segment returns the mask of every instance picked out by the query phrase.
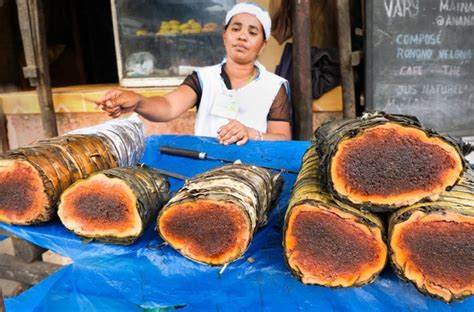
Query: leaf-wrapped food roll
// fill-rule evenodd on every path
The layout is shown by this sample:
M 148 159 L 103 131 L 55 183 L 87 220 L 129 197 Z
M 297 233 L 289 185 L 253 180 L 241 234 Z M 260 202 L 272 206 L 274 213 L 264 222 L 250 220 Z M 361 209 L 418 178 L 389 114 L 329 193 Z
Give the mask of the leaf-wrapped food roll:
M 12 150 L 0 156 L 0 222 L 22 225 L 34 224 L 48 221 L 55 215 L 57 201 L 60 195 L 66 188 L 77 180 L 85 178 L 92 173 L 122 165 L 134 165 L 142 155 L 144 144 L 144 127 L 142 121 L 135 119 L 114 120 L 95 127 L 77 130 L 75 133 L 48 139 L 42 140 L 32 145 Z M 125 144 L 126 140 L 129 144 L 128 149 Z M 135 138 L 134 142 L 129 138 Z
M 375 211 L 392 211 L 428 198 L 435 199 L 440 193 L 456 184 L 467 165 L 458 143 L 451 138 L 442 136 L 428 129 L 423 129 L 415 117 L 375 113 L 366 115 L 361 118 L 330 123 L 321 126 L 315 133 L 317 143 L 316 148 L 321 158 L 324 183 L 328 189 L 342 200 L 366 210 Z
M 128 244 L 132 243 L 141 236 L 146 226 L 157 214 L 159 210 L 169 198 L 169 184 L 167 178 L 150 168 L 140 167 L 121 167 L 103 171 L 93 174 L 86 179 L 80 180 L 71 185 L 61 196 L 58 208 L 58 214 L 65 227 L 80 236 L 107 243 Z
M 158 230 L 163 239 L 185 256 L 195 261 L 212 265 L 222 265 L 233 261 L 242 256 L 247 249 L 256 230 L 266 222 L 267 214 L 281 187 L 282 181 L 281 177 L 265 169 L 247 165 L 239 165 L 235 164 L 221 167 L 208 171 L 195 177 L 188 181 L 184 185 L 161 211 L 157 223 Z
M 459 184 L 449 191 L 442 193 L 437 201 L 420 203 L 399 210 L 391 216 L 389 224 L 389 239 L 391 254 L 391 262 L 396 271 L 402 278 L 412 282 L 419 290 L 448 302 L 470 296 L 474 293 L 474 176 L 472 171 L 468 171 Z
M 303 158 L 302 167 L 295 183 L 285 219 L 283 242 L 285 258 L 293 274 L 297 276 L 303 283 L 332 287 L 347 287 L 363 285 L 375 279 L 386 263 L 387 255 L 387 247 L 384 241 L 384 228 L 380 219 L 374 214 L 362 212 L 355 208 L 340 202 L 333 201 L 330 195 L 322 189 L 318 168 L 320 160 L 315 150 L 314 146 L 310 146 Z

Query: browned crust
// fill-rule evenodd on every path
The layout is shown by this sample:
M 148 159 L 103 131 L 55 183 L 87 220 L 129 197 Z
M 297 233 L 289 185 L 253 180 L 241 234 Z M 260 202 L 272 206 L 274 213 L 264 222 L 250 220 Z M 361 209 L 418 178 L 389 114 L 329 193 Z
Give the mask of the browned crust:
M 161 235 L 171 246 L 179 251 L 185 256 L 199 262 L 214 265 L 221 265 L 232 261 L 242 256 L 249 244 L 251 235 L 250 231 L 251 227 L 248 218 L 242 210 L 233 203 L 203 199 L 203 200 L 190 201 L 173 205 L 161 214 L 158 223 L 159 231 Z
M 424 198 L 440 193 L 457 182 L 463 169 L 462 160 L 454 147 L 437 137 L 428 137 L 424 131 L 415 128 L 387 123 L 366 130 L 356 137 L 342 140 L 339 144 L 331 164 L 331 177 L 334 188 L 339 194 L 350 199 L 354 203 L 370 203 L 380 205 L 389 205 L 398 207 L 415 203 Z M 393 165 L 381 154 L 386 153 L 395 153 L 393 157 L 399 157 Z M 395 173 L 386 181 L 381 179 L 380 172 L 391 172 Z M 354 184 L 361 175 L 367 181 Z M 420 169 L 424 166 L 431 166 L 426 172 Z M 362 171 L 353 173 L 354 168 Z M 415 157 L 418 163 L 412 165 L 410 162 L 415 163 Z M 410 153 L 416 156 L 411 158 Z M 405 162 L 401 167 L 400 162 Z
M 0 222 L 23 225 L 30 224 L 34 222 L 38 222 L 47 221 L 50 217 L 48 212 L 49 200 L 45 190 L 41 176 L 37 169 L 27 161 L 10 159 L 0 159 Z
M 391 258 L 398 271 L 415 284 L 420 290 L 439 297 L 448 302 L 453 300 L 474 294 L 474 251 L 472 243 L 474 236 L 474 217 L 459 214 L 452 212 L 427 214 L 418 210 L 405 221 L 394 225 L 391 236 L 390 245 L 392 252 Z
M 136 208 L 137 202 L 136 197 L 128 185 L 123 181 L 117 178 L 110 178 L 102 174 L 96 174 L 85 180 L 80 180 L 67 189 L 61 196 L 60 203 L 58 207 L 58 214 L 63 224 L 70 230 L 81 236 L 92 237 L 102 237 L 113 236 L 119 238 L 139 235 L 142 228 L 142 222 Z
M 289 265 L 293 271 L 297 272 L 304 284 L 315 284 L 333 287 L 345 287 L 361 285 L 370 281 L 382 270 L 386 262 L 387 254 L 387 248 L 382 238 L 382 234 L 379 228 L 371 227 L 359 222 L 354 215 L 332 208 L 304 204 L 293 207 L 290 215 L 284 239 L 285 253 Z

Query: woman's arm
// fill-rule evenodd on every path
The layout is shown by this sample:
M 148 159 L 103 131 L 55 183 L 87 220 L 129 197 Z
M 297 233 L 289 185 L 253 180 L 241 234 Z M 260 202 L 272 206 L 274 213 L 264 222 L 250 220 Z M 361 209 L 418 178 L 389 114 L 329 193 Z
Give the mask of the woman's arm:
M 266 133 L 262 133 L 262 140 L 290 140 L 292 139 L 291 132 L 291 127 L 289 122 L 283 121 L 268 121 L 267 124 L 267 131 Z
M 106 92 L 97 102 L 111 117 L 115 118 L 119 117 L 122 113 L 126 113 L 134 111 L 150 121 L 163 122 L 173 120 L 194 106 L 197 100 L 197 95 L 193 89 L 186 85 L 182 85 L 173 91 L 163 96 L 146 97 L 132 91 L 120 89 L 113 89 Z

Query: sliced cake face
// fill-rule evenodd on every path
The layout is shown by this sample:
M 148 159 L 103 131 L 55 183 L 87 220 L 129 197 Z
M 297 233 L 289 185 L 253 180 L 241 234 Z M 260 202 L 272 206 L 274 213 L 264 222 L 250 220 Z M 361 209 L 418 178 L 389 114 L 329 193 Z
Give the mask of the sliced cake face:
M 279 194 L 282 183 L 281 176 L 265 169 L 250 165 L 234 164 L 220 167 L 204 172 L 187 181 L 162 210 L 157 218 L 157 229 L 161 237 L 172 247 L 185 256 L 195 261 L 210 265 L 225 265 L 242 257 L 249 246 L 255 232 L 266 223 L 268 211 Z
M 91 177 L 74 184 L 62 194 L 60 204 L 58 208 L 58 214 L 63 224 L 70 230 L 81 236 L 93 238 L 106 237 L 111 236 L 119 238 L 139 235 L 142 229 L 142 223 L 136 207 L 137 205 L 137 199 L 135 195 L 128 185 L 120 179 L 107 177 L 103 174 L 96 174 Z
M 422 211 L 416 211 L 407 220 L 396 224 L 393 228 L 390 243 L 392 251 L 392 262 L 402 276 L 411 281 L 422 291 L 441 298 L 448 302 L 474 294 L 474 216 L 462 215 L 452 211 L 447 211 L 443 213 L 426 213 Z
M 48 208 L 50 204 L 40 172 L 31 164 L 27 161 L 12 159 L 0 159 L 0 222 L 22 225 L 45 221 L 49 219 L 49 210 Z
M 355 137 L 344 139 L 338 144 L 337 153 L 332 157 L 330 174 L 333 186 L 336 192 L 356 204 L 367 203 L 375 205 L 387 205 L 393 207 L 399 207 L 409 205 L 428 197 L 435 196 L 456 183 L 463 171 L 463 161 L 456 149 L 451 145 L 437 137 L 428 137 L 424 131 L 416 128 L 406 127 L 393 123 L 388 123 L 366 129 Z
M 207 200 L 197 200 L 171 206 L 159 219 L 159 231 L 166 241 L 185 256 L 197 261 L 208 264 L 215 265 L 223 264 L 236 259 L 241 256 L 248 246 L 250 241 L 251 228 L 247 217 L 242 209 L 229 202 L 223 202 Z
M 387 248 L 382 238 L 382 234 L 379 228 L 369 226 L 361 222 L 356 216 L 334 208 L 330 208 L 325 205 L 306 205 L 293 206 L 288 222 L 284 238 L 285 252 L 289 266 L 297 273 L 304 284 L 315 284 L 333 287 L 347 287 L 361 285 L 371 281 L 383 268 L 386 262 L 387 254 Z

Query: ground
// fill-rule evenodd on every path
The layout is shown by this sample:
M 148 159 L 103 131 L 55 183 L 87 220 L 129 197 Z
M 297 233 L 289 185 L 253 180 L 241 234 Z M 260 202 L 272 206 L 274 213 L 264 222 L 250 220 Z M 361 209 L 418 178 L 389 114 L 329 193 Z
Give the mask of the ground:
M 0 279 L 0 287 L 2 291 L 4 297 L 8 297 L 15 296 L 19 294 L 30 287 L 30 286 L 19 282 L 2 279 Z M 43 261 L 61 265 L 69 264 L 71 260 L 67 258 L 54 253 L 48 250 L 42 256 Z M 14 251 L 10 237 L 5 239 L 0 241 L 0 254 L 14 255 Z

